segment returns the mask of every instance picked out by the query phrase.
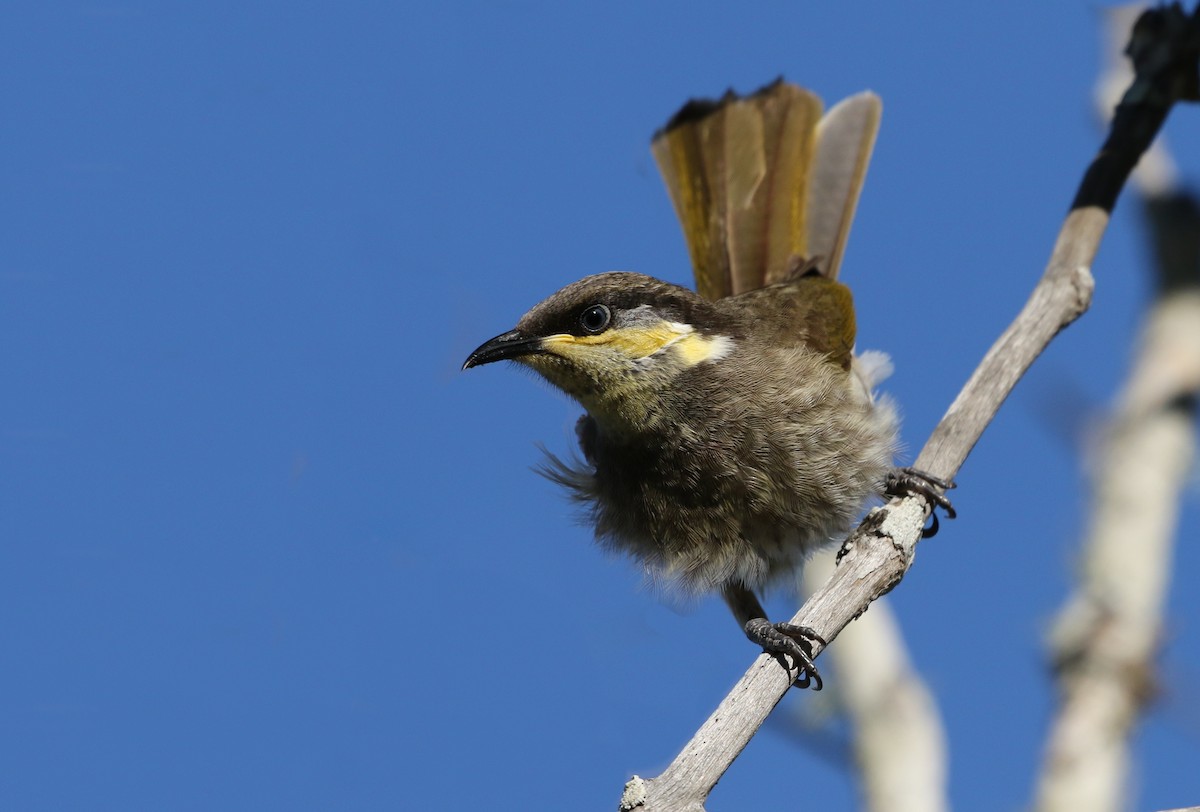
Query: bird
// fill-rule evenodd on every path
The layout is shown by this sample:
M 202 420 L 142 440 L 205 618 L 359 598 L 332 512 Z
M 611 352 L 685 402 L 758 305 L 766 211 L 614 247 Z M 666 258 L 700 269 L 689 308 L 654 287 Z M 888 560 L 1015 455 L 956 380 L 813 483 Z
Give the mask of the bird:
M 872 498 L 916 488 L 954 515 L 941 490 L 952 485 L 927 474 L 895 467 L 900 422 L 894 402 L 874 389 L 891 369 L 883 353 L 855 353 L 856 322 L 851 291 L 837 277 L 880 122 L 882 102 L 870 91 L 851 96 L 826 112 L 818 95 L 780 79 L 750 94 L 688 101 L 653 137 L 651 146 L 686 237 L 696 282 L 696 291 L 632 271 L 599 273 L 568 285 L 534 306 L 511 329 L 483 343 L 466 358 L 464 370 L 506 359 L 531 369 L 585 408 L 576 428 L 580 455 L 565 460 L 549 452 L 541 471 L 582 506 L 602 547 L 633 557 L 652 580 L 687 594 L 720 593 L 748 638 L 768 652 L 793 657 L 799 687 L 822 688 L 811 654 L 813 641 L 824 642 L 811 628 L 769 620 L 757 595 L 793 577 L 812 553 L 843 538 Z

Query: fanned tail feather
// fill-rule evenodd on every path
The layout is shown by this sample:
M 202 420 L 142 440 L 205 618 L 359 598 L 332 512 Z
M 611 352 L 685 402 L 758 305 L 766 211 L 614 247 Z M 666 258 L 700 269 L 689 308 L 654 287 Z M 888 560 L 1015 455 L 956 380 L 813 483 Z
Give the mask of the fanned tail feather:
M 806 257 L 821 256 L 820 269 L 825 276 L 836 278 L 879 124 L 881 105 L 876 95 L 865 92 L 844 100 L 822 117 L 822 101 L 809 91 L 779 80 L 745 97 L 729 92 L 719 100 L 691 100 L 655 135 L 651 146 L 686 236 L 699 294 L 713 300 L 779 282 Z

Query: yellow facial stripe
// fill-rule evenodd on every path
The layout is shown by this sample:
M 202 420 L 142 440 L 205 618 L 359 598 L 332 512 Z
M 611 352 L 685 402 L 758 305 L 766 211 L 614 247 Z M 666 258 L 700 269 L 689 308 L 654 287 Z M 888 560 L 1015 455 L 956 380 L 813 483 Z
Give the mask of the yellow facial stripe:
M 577 336 L 569 334 L 554 334 L 543 339 L 543 347 L 565 357 L 575 357 L 584 362 L 592 347 L 606 346 L 631 359 L 645 358 L 669 347 L 673 349 L 684 366 L 691 366 L 709 360 L 715 360 L 727 354 L 732 341 L 724 336 L 706 337 L 696 332 L 691 326 L 674 322 L 662 321 L 654 325 L 611 329 L 595 336 Z

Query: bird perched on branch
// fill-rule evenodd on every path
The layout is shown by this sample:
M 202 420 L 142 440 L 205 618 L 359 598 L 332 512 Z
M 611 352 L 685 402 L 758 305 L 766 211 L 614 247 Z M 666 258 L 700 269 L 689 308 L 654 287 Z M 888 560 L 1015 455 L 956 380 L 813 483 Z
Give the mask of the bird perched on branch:
M 855 319 L 851 293 L 836 279 L 880 120 L 879 98 L 867 92 L 846 99 L 823 115 L 819 97 L 780 80 L 748 96 L 689 102 L 653 137 L 652 148 L 685 233 L 695 273 L 697 292 L 636 273 L 602 273 L 571 284 L 535 306 L 511 330 L 484 343 L 467 358 L 464 369 L 504 359 L 523 363 L 574 398 L 587 410 L 576 428 L 584 460 L 570 463 L 551 456 L 543 471 L 588 508 L 600 543 L 638 559 L 652 576 L 693 593 L 717 591 L 725 598 L 749 638 L 771 652 L 790 654 L 802 672 L 801 686 L 821 686 L 808 643 L 817 636 L 808 628 L 768 621 L 755 592 L 794 573 L 810 553 L 845 535 L 869 499 L 895 485 L 913 485 L 915 477 L 894 467 L 898 422 L 894 406 L 872 392 L 889 365 L 882 354 L 854 355 Z

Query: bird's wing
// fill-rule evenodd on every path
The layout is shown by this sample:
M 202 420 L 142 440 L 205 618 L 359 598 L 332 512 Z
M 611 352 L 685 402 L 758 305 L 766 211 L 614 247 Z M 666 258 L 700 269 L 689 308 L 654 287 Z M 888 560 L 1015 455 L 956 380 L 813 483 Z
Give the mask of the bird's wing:
M 730 91 L 721 100 L 691 100 L 655 135 L 651 147 L 684 230 L 700 294 L 711 300 L 734 295 L 785 279 L 800 259 L 819 255 L 829 261 L 820 263 L 826 275 L 836 275 L 879 122 L 879 99 L 867 92 L 841 102 L 823 120 L 821 100 L 809 91 L 779 80 L 748 96 L 742 98 Z
M 803 346 L 829 357 L 831 361 L 845 369 L 850 368 L 856 333 L 856 324 L 851 291 L 844 284 L 817 273 L 808 274 L 722 300 L 718 305 L 744 324 L 747 332 L 771 346 L 781 348 Z

